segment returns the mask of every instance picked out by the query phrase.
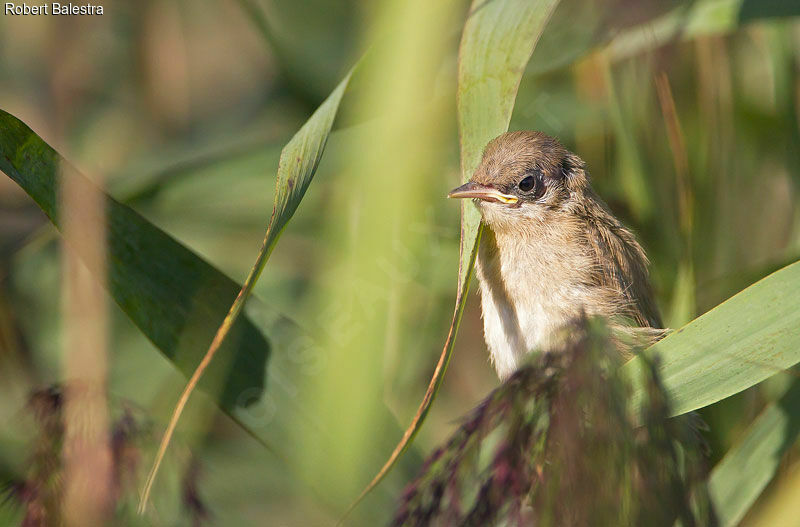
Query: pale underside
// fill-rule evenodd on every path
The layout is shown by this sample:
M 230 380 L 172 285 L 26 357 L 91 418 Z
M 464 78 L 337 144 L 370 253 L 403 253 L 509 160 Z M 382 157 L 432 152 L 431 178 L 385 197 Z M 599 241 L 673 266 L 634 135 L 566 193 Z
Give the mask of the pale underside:
M 547 352 L 558 348 L 569 336 L 567 328 L 574 319 L 585 315 L 606 317 L 613 329 L 620 329 L 629 334 L 641 333 L 645 340 L 655 340 L 663 331 L 652 328 L 635 328 L 618 316 L 630 302 L 617 286 L 597 280 L 599 263 L 597 257 L 580 239 L 581 221 L 566 225 L 562 217 L 555 229 L 542 219 L 529 218 L 525 229 L 508 230 L 487 228 L 479 249 L 476 266 L 480 287 L 485 339 L 494 365 L 500 378 L 504 379 L 516 370 L 530 351 Z M 488 207 L 482 207 L 484 214 L 491 213 Z

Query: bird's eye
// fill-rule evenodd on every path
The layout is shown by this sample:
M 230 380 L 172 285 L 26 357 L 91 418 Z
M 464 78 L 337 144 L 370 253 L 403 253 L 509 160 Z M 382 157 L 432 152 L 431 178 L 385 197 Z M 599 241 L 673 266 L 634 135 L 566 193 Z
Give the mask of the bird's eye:
M 526 192 L 532 190 L 535 184 L 535 180 L 533 176 L 527 176 L 519 182 L 518 186 L 521 191 Z

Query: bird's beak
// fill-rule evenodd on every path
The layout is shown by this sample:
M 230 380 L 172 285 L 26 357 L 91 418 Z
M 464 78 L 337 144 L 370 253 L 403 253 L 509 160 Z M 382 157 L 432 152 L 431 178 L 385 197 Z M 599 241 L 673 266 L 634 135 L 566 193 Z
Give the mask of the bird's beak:
M 448 194 L 448 198 L 469 198 L 485 200 L 485 201 L 509 204 L 517 203 L 518 199 L 516 196 L 505 194 L 493 187 L 479 184 L 471 181 L 454 189 Z

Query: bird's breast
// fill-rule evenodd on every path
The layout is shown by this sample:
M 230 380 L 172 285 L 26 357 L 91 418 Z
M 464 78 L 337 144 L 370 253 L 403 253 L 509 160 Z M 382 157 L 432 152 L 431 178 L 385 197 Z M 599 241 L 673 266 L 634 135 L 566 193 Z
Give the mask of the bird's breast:
M 592 263 L 583 252 L 564 240 L 545 232 L 539 233 L 536 239 L 498 235 L 487 228 L 479 250 L 476 266 L 480 286 L 484 334 L 491 357 L 499 376 L 504 379 L 516 369 L 529 351 L 546 351 L 557 344 L 564 326 L 583 310 L 589 292 L 584 277 L 591 272 Z

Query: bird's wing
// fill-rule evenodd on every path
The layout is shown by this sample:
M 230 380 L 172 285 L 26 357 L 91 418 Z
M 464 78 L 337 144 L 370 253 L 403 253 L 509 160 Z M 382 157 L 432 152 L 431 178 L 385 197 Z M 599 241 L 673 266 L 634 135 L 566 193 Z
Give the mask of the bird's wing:
M 646 254 L 631 232 L 623 226 L 609 212 L 595 217 L 596 221 L 589 222 L 590 228 L 588 235 L 589 245 L 595 253 L 602 269 L 602 279 L 607 285 L 617 288 L 625 298 L 630 308 L 630 315 L 639 325 L 659 328 L 663 327 L 659 311 L 654 299 L 647 271 L 648 260 Z

